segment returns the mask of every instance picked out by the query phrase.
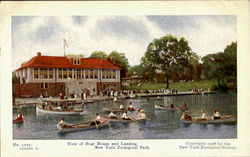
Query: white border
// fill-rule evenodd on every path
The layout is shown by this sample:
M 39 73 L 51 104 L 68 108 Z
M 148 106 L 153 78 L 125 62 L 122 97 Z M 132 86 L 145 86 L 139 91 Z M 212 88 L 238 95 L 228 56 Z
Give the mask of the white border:
M 3 157 L 12 156 L 24 157 L 55 156 L 65 157 L 72 156 L 158 156 L 245 156 L 250 155 L 249 148 L 249 76 L 249 5 L 249 1 L 171 1 L 134 1 L 130 2 L 124 1 L 119 2 L 111 1 L 104 1 L 96 2 L 92 1 L 86 2 L 66 2 L 42 2 L 0 2 L 0 22 L 1 70 L 1 82 L 0 86 L 1 90 L 1 154 Z M 70 141 L 76 141 L 80 142 L 85 140 L 12 140 L 12 94 L 11 73 L 12 65 L 10 64 L 12 60 L 11 45 L 11 16 L 18 16 L 16 15 L 41 16 L 59 16 L 82 15 L 237 15 L 237 31 L 238 53 L 238 110 L 237 139 L 209 140 L 198 139 L 198 140 L 187 139 L 169 140 L 130 140 L 139 144 L 150 146 L 151 150 L 133 150 L 129 151 L 125 150 L 96 150 L 84 147 L 68 147 L 66 143 Z M 183 145 L 187 142 L 205 142 L 211 142 L 217 141 L 224 142 L 229 142 L 238 148 L 235 150 L 202 150 L 197 151 L 191 150 L 182 150 L 178 149 L 179 145 Z M 12 146 L 14 142 L 21 143 L 29 143 L 40 148 L 39 150 L 29 151 L 20 151 Z

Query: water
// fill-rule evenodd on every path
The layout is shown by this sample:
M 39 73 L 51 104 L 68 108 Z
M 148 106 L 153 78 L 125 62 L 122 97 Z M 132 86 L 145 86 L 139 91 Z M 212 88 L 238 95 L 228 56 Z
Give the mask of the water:
M 185 102 L 186 102 L 191 116 L 200 116 L 200 110 L 204 109 L 208 116 L 212 115 L 213 108 L 219 111 L 221 115 L 237 115 L 237 94 L 232 93 L 230 94 L 213 94 L 203 95 L 181 96 L 169 96 L 162 97 L 158 100 L 152 97 L 148 100 L 146 98 L 126 99 L 119 102 L 108 101 L 86 104 L 83 108 L 86 110 L 84 115 L 74 116 L 64 116 L 67 123 L 72 124 L 88 120 L 95 117 L 95 113 L 98 112 L 102 116 L 110 114 L 103 111 L 103 107 L 118 108 L 121 103 L 126 104 L 127 108 L 130 101 L 137 110 L 132 112 L 129 110 L 128 115 L 132 117 L 137 117 L 138 112 L 136 111 L 140 108 L 144 108 L 148 120 L 144 123 L 111 124 L 99 130 L 95 129 L 77 132 L 67 133 L 59 133 L 56 127 L 62 116 L 61 115 L 41 114 L 37 114 L 35 106 L 27 106 L 22 108 L 22 111 L 25 118 L 25 123 L 21 124 L 13 124 L 13 139 L 90 139 L 100 140 L 107 139 L 113 140 L 116 139 L 120 140 L 125 139 L 204 139 L 217 138 L 222 139 L 233 138 L 237 138 L 237 123 L 229 124 L 193 124 L 187 125 L 180 122 L 181 111 L 156 110 L 153 104 L 163 104 L 167 106 L 172 102 L 179 107 Z M 16 115 L 18 109 L 13 109 L 13 120 Z

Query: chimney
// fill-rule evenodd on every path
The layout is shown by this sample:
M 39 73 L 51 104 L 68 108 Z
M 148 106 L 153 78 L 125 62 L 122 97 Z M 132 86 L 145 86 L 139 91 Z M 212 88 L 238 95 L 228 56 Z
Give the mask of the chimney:
M 41 56 L 41 52 L 37 52 L 37 56 Z

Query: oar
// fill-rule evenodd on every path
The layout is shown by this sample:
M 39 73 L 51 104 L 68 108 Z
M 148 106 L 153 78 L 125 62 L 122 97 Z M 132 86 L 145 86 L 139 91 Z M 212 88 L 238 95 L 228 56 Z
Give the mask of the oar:
M 175 108 L 179 110 L 182 110 L 180 108 L 174 105 Z
M 97 130 L 99 130 L 98 127 L 97 122 L 96 124 L 96 120 L 95 119 L 95 123 Z
M 137 123 L 139 123 L 137 121 L 130 117 L 127 118 L 129 118 L 133 121 Z

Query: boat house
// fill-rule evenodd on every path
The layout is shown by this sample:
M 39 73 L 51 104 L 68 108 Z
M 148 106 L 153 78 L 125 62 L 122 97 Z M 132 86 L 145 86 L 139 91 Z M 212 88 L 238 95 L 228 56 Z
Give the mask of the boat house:
M 112 91 L 113 92 L 120 93 L 120 68 L 114 65 L 108 61 L 104 59 L 88 58 L 83 58 L 80 56 L 42 56 L 41 52 L 38 52 L 36 56 L 32 58 L 15 71 L 18 78 L 19 78 L 20 82 L 19 84 L 13 84 L 13 93 L 14 97 L 38 97 L 45 94 L 48 96 L 59 96 L 60 94 L 71 95 L 83 96 L 84 92 L 87 95 L 95 95 L 106 94 Z

